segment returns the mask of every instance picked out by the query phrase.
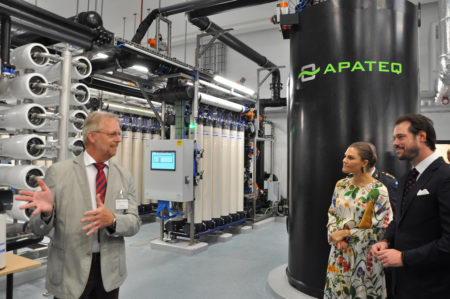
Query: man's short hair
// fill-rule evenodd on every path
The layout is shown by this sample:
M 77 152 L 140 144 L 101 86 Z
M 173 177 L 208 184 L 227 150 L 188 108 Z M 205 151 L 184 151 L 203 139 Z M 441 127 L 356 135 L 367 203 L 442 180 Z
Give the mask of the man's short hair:
M 118 122 L 119 122 L 118 116 L 114 114 L 109 112 L 103 111 L 94 111 L 88 115 L 83 124 L 82 131 L 83 141 L 86 146 L 87 144 L 87 133 L 90 132 L 95 132 L 99 130 L 100 128 L 100 123 L 103 118 L 107 118 L 114 119 Z
M 426 134 L 426 144 L 433 152 L 436 148 L 435 143 L 436 145 L 436 134 L 434 129 L 432 120 L 423 115 L 419 114 L 406 114 L 401 116 L 396 120 L 395 125 L 397 125 L 403 122 L 408 121 L 410 122 L 409 131 L 416 136 L 420 131 L 424 131 Z

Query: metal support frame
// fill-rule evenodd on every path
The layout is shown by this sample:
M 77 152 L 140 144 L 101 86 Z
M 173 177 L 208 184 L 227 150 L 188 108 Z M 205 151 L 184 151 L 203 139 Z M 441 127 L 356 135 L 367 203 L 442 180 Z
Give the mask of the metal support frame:
M 164 17 L 160 16 L 157 16 L 156 21 L 156 32 L 155 36 L 156 44 L 156 50 L 159 54 L 159 45 L 160 41 L 159 40 L 158 35 L 160 32 L 160 22 L 162 21 L 166 23 L 168 27 L 167 28 L 167 48 L 168 46 L 167 52 L 167 56 L 171 57 L 171 48 L 172 22 L 168 19 Z
M 212 44 L 225 33 L 229 31 L 233 30 L 233 28 L 229 28 L 218 32 L 217 34 L 213 33 L 208 33 L 198 34 L 196 40 L 195 62 L 195 66 L 198 70 L 199 66 L 199 61 L 201 57 Z M 205 46 L 203 50 L 204 51 L 199 52 L 200 48 L 200 39 L 207 36 L 212 36 L 212 38 Z
M 260 68 L 257 69 L 257 88 L 255 108 L 256 109 L 255 128 L 255 136 L 253 139 L 253 152 L 252 159 L 254 159 L 252 165 L 252 195 L 248 198 L 251 198 L 253 202 L 253 214 L 251 218 L 253 222 L 257 222 L 256 215 L 256 200 L 257 196 L 256 191 L 256 160 L 258 149 L 257 141 L 271 142 L 271 177 L 273 174 L 273 159 L 274 139 L 261 138 L 257 136 L 260 128 L 260 113 L 261 109 L 260 98 L 260 89 L 262 85 L 276 69 L 284 68 L 284 66 L 276 66 L 278 67 Z M 261 81 L 260 74 L 263 71 L 269 71 Z M 263 220 L 263 218 L 259 220 Z M 264 186 L 261 187 L 264 188 Z

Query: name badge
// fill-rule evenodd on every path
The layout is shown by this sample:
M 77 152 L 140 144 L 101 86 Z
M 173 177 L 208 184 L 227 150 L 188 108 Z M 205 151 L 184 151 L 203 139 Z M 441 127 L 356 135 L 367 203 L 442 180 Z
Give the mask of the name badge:
M 116 210 L 127 210 L 128 208 L 128 199 L 116 199 L 116 201 L 115 206 Z

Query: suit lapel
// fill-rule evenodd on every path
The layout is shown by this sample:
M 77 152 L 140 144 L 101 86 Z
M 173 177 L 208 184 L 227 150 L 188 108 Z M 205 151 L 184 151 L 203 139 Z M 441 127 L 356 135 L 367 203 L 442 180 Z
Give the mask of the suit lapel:
M 91 197 L 88 179 L 87 177 L 86 168 L 84 164 L 84 156 L 82 153 L 73 160 L 74 166 L 75 164 L 74 171 L 77 179 L 80 186 L 84 186 L 84 188 L 81 188 L 82 197 L 89 207 L 91 207 L 92 203 L 91 202 Z
M 109 165 L 107 181 L 107 185 L 105 199 L 105 205 L 108 207 L 114 207 L 114 200 L 117 198 L 113 198 L 115 193 L 116 194 L 117 194 L 116 189 L 115 182 L 121 181 L 119 179 L 119 173 L 117 169 L 115 164 L 111 161 L 109 161 Z
M 410 190 L 406 196 L 405 201 L 406 201 L 401 213 L 401 217 L 400 221 L 402 220 L 406 212 L 413 201 L 416 200 L 418 191 L 429 182 L 433 175 L 436 170 L 441 166 L 442 162 L 444 162 L 442 158 L 438 158 L 432 163 L 427 168 L 420 176 L 418 180 Z M 406 183 L 406 176 L 402 180 L 401 187 L 402 193 Z

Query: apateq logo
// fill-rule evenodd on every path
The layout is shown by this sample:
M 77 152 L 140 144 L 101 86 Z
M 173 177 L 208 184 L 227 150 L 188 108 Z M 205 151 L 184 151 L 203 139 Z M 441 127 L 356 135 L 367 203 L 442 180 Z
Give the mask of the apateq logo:
M 316 79 L 316 76 L 325 75 L 331 73 L 338 74 L 344 72 L 385 72 L 389 73 L 390 72 L 399 75 L 402 73 L 402 64 L 400 63 L 384 61 L 359 61 L 351 62 L 347 61 L 343 61 L 336 64 L 329 63 L 325 68 L 323 72 L 321 72 L 321 67 L 317 67 L 314 63 L 302 66 L 300 73 L 297 78 L 304 82 L 310 81 Z

